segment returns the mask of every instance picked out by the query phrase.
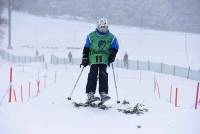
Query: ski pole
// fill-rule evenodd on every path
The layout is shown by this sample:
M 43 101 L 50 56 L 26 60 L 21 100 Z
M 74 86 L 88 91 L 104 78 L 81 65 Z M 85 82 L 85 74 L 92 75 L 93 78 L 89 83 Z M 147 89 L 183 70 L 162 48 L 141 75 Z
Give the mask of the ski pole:
M 81 76 L 84 69 L 84 67 L 83 67 L 79 75 L 73 88 L 68 98 L 68 100 L 71 100 L 72 95 L 74 91 L 79 80 Z
M 112 62 L 112 67 L 114 79 L 115 87 L 116 91 L 117 103 L 120 103 L 118 95 L 118 93 L 116 81 L 114 69 L 113 63 Z

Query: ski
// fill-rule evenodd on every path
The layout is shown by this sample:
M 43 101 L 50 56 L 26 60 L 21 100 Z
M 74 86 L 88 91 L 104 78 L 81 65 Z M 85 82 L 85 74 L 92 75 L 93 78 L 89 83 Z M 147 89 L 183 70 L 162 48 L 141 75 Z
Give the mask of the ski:
M 90 104 L 97 101 L 100 101 L 100 98 L 98 97 L 94 97 L 94 98 L 85 102 L 85 103 Z
M 104 104 L 106 102 L 111 99 L 109 98 L 111 97 L 107 96 L 105 97 L 102 99 L 101 99 L 98 97 L 94 97 L 94 99 L 87 101 L 83 103 L 84 102 L 78 102 L 80 103 L 76 102 L 73 102 L 73 105 L 78 108 L 83 107 L 89 107 L 96 108 L 104 110 L 106 110 L 112 107 L 110 106 L 108 106 Z
M 104 103 L 108 101 L 108 99 L 109 101 L 111 97 L 107 96 L 102 99 L 101 100 L 99 104 L 97 105 L 101 106 L 99 105 L 104 105 Z
M 106 110 L 110 108 L 111 108 L 111 106 L 107 106 L 107 105 L 100 103 L 102 102 L 98 103 L 92 102 L 93 103 L 84 102 L 86 103 L 79 102 L 81 103 L 75 102 L 73 102 L 74 106 L 78 108 L 83 107 L 87 107 L 96 108 L 104 110 Z
M 112 108 L 112 106 L 108 106 L 104 104 L 99 105 L 98 103 L 98 108 L 101 109 L 106 110 Z
M 96 107 L 98 106 L 94 103 L 90 103 L 84 102 L 86 103 L 79 102 L 81 103 L 73 102 L 74 106 L 77 107 Z

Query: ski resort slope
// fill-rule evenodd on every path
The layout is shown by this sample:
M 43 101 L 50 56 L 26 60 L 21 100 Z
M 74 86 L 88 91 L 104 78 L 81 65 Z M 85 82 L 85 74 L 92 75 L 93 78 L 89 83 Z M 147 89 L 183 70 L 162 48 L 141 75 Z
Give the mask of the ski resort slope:
M 29 64 L 24 67 L 20 65 L 13 65 L 13 89 L 16 89 L 17 102 L 14 101 L 14 96 L 12 99 L 12 103 L 8 103 L 8 92 L 6 95 L 0 106 L 0 129 L 2 134 L 45 134 L 43 133 L 53 134 L 57 133 L 61 134 L 72 133 L 76 134 L 83 133 L 92 134 L 113 133 L 117 134 L 128 133 L 147 134 L 151 133 L 172 134 L 198 134 L 200 130 L 199 126 L 200 122 L 200 111 L 194 109 L 194 101 L 196 89 L 196 81 L 188 80 L 176 77 L 165 75 L 155 74 L 143 71 L 135 71 L 119 69 L 115 69 L 116 73 L 119 95 L 121 102 L 125 99 L 129 101 L 132 105 L 125 106 L 116 103 L 116 96 L 112 72 L 111 68 L 108 68 L 109 78 L 109 94 L 112 99 L 105 104 L 113 108 L 106 110 L 88 107 L 84 108 L 76 108 L 72 103 L 73 101 L 80 102 L 86 101 L 85 86 L 89 69 L 88 66 L 84 71 L 76 88 L 72 97 L 72 101 L 68 101 L 67 99 L 77 78 L 80 68 L 77 66 L 60 66 L 48 65 L 48 69 L 42 64 Z M 149 111 L 139 116 L 135 115 L 127 115 L 117 111 L 118 108 L 123 108 L 133 106 L 137 103 L 142 103 Z M 0 85 L 1 92 L 0 96 L 2 99 L 2 94 L 5 94 L 9 84 L 9 65 L 1 65 L 0 73 L 6 77 L 0 77 L 1 84 Z M 173 92 L 176 86 L 180 89 L 179 92 L 178 107 L 174 107 L 174 93 L 173 96 L 173 104 L 169 103 L 170 84 L 173 84 Z M 159 98 L 157 93 L 154 93 L 154 75 L 158 79 L 160 86 L 160 91 L 161 97 Z M 38 76 L 41 82 L 39 95 L 37 97 L 37 93 L 36 81 Z M 28 82 L 31 81 L 31 97 L 28 96 Z M 21 102 L 20 88 L 21 83 L 23 86 L 23 102 Z M 39 76 L 38 75 L 38 70 L 40 70 Z M 55 72 L 56 74 L 56 83 L 55 80 Z M 45 81 L 45 75 L 47 79 Z
M 86 99 L 85 89 L 89 67 L 85 68 L 73 95 L 71 101 L 66 100 L 70 93 L 81 70 L 79 66 L 71 65 L 51 65 L 49 59 L 51 54 L 61 57 L 65 57 L 69 51 L 72 51 L 73 57 L 81 57 L 82 50 L 87 34 L 95 29 L 95 24 L 80 21 L 66 20 L 55 18 L 34 16 L 26 13 L 12 11 L 12 44 L 15 49 L 7 50 L 7 31 L 5 27 L 5 36 L 1 47 L 13 54 L 18 55 L 34 56 L 36 50 L 45 55 L 45 63 L 13 64 L 7 62 L 0 59 L 0 134 L 53 134 L 57 133 L 62 134 L 70 133 L 77 134 L 96 134 L 109 133 L 120 134 L 124 133 L 143 134 L 199 134 L 200 130 L 200 112 L 199 107 L 196 111 L 194 108 L 197 85 L 198 81 L 190 80 L 178 77 L 167 75 L 143 71 L 137 71 L 115 68 L 119 97 L 121 101 L 127 100 L 132 104 L 125 106 L 116 103 L 116 95 L 113 77 L 111 68 L 108 68 L 109 78 L 109 94 L 112 99 L 105 104 L 113 107 L 105 111 L 97 108 L 77 108 L 73 106 L 72 102 L 84 102 Z M 130 59 L 147 60 L 154 62 L 162 62 L 167 64 L 176 65 L 187 67 L 189 66 L 193 69 L 200 69 L 200 52 L 200 35 L 185 33 L 148 30 L 134 27 L 116 26 L 111 25 L 110 30 L 119 38 L 120 48 L 117 58 L 121 60 L 125 52 L 128 52 Z M 142 103 L 149 111 L 139 116 L 135 115 L 127 115 L 118 111 L 117 108 L 125 108 L 133 106 L 138 103 Z M 9 71 L 11 65 L 13 69 L 13 81 L 12 86 L 16 93 L 17 103 L 14 99 L 14 95 L 12 95 L 12 103 L 8 103 L 9 93 Z M 178 88 L 178 107 L 175 107 L 175 89 Z M 157 80 L 160 93 L 160 99 L 158 93 L 158 88 L 154 89 L 154 78 Z M 40 80 L 40 91 L 37 97 L 37 80 Z M 23 89 L 23 102 L 21 102 L 21 85 Z M 172 86 L 172 104 L 170 104 L 170 92 Z M 29 98 L 29 82 L 31 91 Z M 67 49 L 71 47 L 75 49 Z
M 12 14 L 12 45 L 14 48 L 13 52 L 11 49 L 10 53 L 21 55 L 35 55 L 35 50 L 39 50 L 39 54 L 52 54 L 59 55 L 62 57 L 66 56 L 69 51 L 72 51 L 73 57 L 81 57 L 82 49 L 85 43 L 86 37 L 89 33 L 95 30 L 96 26 L 95 22 L 93 23 L 87 23 L 87 22 L 64 19 L 67 16 L 62 16 L 58 18 L 52 18 L 48 16 L 36 16 L 25 13 L 13 11 Z M 178 32 L 162 31 L 158 31 L 141 28 L 113 25 L 111 23 L 109 28 L 111 32 L 115 34 L 118 39 L 120 46 L 119 52 L 117 56 L 118 59 L 122 59 L 126 51 L 129 55 L 129 59 L 136 60 L 150 61 L 155 62 L 186 67 L 190 67 L 191 69 L 200 70 L 200 61 L 199 63 L 200 55 L 200 34 L 195 34 Z M 2 47 L 7 48 L 8 41 L 7 38 L 7 29 L 5 28 L 5 34 L 4 39 L 2 42 Z M 7 14 L 5 10 L 4 16 L 7 17 Z M 34 51 L 27 51 L 31 48 Z M 76 49 L 67 49 L 69 48 L 78 48 Z

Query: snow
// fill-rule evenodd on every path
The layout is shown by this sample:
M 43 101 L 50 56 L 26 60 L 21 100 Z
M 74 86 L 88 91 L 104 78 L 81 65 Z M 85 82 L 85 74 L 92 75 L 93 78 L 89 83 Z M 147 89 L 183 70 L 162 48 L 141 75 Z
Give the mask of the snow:
M 141 103 L 145 104 L 145 107 L 150 111 L 141 116 L 131 115 L 126 115 L 118 112 L 117 109 L 121 106 L 116 103 L 116 97 L 111 68 L 108 69 L 109 74 L 109 85 L 111 101 L 106 104 L 112 105 L 112 109 L 105 111 L 99 109 L 83 108 L 78 109 L 73 106 L 70 101 L 66 100 L 67 96 L 69 95 L 80 70 L 78 66 L 59 66 L 49 65 L 48 68 L 47 81 L 46 88 L 44 88 L 44 75 L 46 72 L 45 68 L 41 65 L 34 66 L 32 64 L 25 67 L 24 72 L 22 70 L 22 66 L 13 65 L 13 87 L 16 89 L 18 102 L 8 103 L 8 93 L 0 107 L 1 114 L 0 129 L 4 134 L 21 133 L 19 134 L 32 133 L 47 133 L 52 134 L 57 132 L 61 134 L 68 133 L 109 133 L 127 133 L 131 132 L 140 133 L 174 133 L 178 134 L 187 133 L 197 134 L 199 130 L 198 124 L 200 123 L 199 118 L 199 109 L 194 111 L 194 98 L 196 90 L 196 81 L 187 80 L 170 76 L 156 74 L 156 78 L 159 80 L 161 96 L 160 100 L 157 94 L 154 94 L 153 83 L 153 78 L 154 74 L 141 71 L 142 75 L 141 82 L 139 78 L 140 72 L 120 69 L 116 69 L 118 88 L 121 102 L 124 99 L 129 100 L 132 104 Z M 73 100 L 82 102 L 86 99 L 85 92 L 86 77 L 89 70 L 86 67 L 73 95 Z M 180 87 L 180 96 L 178 102 L 179 107 L 175 108 L 174 105 L 169 103 L 169 92 L 171 81 L 174 86 Z M 7 88 L 2 88 L 2 85 L 8 85 L 9 70 L 9 66 L 3 65 L 5 69 L 1 69 L 1 74 L 6 77 L 0 79 L 0 81 L 6 80 L 6 84 L 1 84 L 1 89 L 5 89 Z M 41 92 L 38 97 L 36 95 L 36 82 L 38 68 L 40 68 Z M 20 102 L 20 84 L 23 84 L 24 88 L 24 102 Z M 32 84 L 32 95 L 31 99 L 28 99 L 28 83 L 30 80 Z M 57 72 L 57 83 L 54 83 L 54 73 Z M 142 126 L 142 128 L 137 128 L 138 124 Z
M 123 108 L 122 104 L 116 104 L 116 95 L 112 72 L 112 68 L 108 68 L 109 78 L 109 94 L 112 98 L 106 105 L 112 105 L 112 108 L 106 111 L 100 109 L 88 108 L 75 108 L 67 98 L 70 93 L 81 70 L 79 66 L 67 65 L 51 65 L 47 60 L 47 63 L 13 64 L 0 60 L 0 132 L 3 134 L 45 134 L 43 133 L 53 134 L 57 133 L 61 134 L 72 133 L 76 134 L 83 133 L 92 134 L 113 133 L 117 134 L 128 133 L 148 134 L 150 133 L 173 134 L 198 134 L 200 130 L 199 126 L 200 122 L 200 111 L 194 109 L 197 81 L 161 74 L 143 71 L 137 71 L 115 68 L 117 82 L 120 100 L 127 99 L 133 106 L 137 103 L 143 103 L 149 111 L 140 116 L 134 115 L 126 115 L 117 111 L 117 108 Z M 94 24 L 69 20 L 54 19 L 46 17 L 40 17 L 18 12 L 14 12 L 13 17 L 13 41 L 14 50 L 8 51 L 20 55 L 34 55 L 34 51 L 37 49 L 42 53 L 48 56 L 53 53 L 59 56 L 65 56 L 69 50 L 65 48 L 70 46 L 82 48 L 87 34 L 95 28 Z M 118 59 L 127 51 L 132 59 L 138 58 L 173 64 L 178 63 L 175 65 L 187 66 L 184 42 L 185 33 L 167 32 L 162 31 L 144 30 L 138 28 L 118 26 L 112 26 L 110 29 L 119 37 L 119 41 L 121 45 Z M 189 63 L 191 67 L 199 69 L 200 65 L 199 61 L 200 55 L 198 52 L 199 49 L 200 35 L 191 34 L 187 34 L 188 40 Z M 72 97 L 73 101 L 83 102 L 86 98 L 85 89 L 89 67 L 87 67 L 83 73 Z M 9 75 L 9 69 L 12 64 L 13 70 L 13 81 L 12 85 L 16 92 L 17 102 L 12 98 L 12 103 L 8 103 Z M 161 97 L 159 98 L 157 92 L 154 93 L 154 76 L 157 80 L 159 85 Z M 178 98 L 178 107 L 174 107 L 175 90 L 177 87 L 179 91 Z M 172 100 L 172 104 L 169 103 L 169 97 L 171 86 L 173 90 Z M 40 92 L 38 96 L 36 82 L 39 78 L 40 82 Z M 81 54 L 81 50 L 72 50 L 78 58 Z M 31 97 L 28 96 L 28 83 L 31 82 Z M 21 102 L 20 89 L 21 84 L 23 87 L 23 102 Z M 4 49 L 6 46 L 6 37 L 3 44 Z M 50 49 L 57 45 L 59 49 Z M 27 45 L 31 47 L 24 48 L 23 45 Z M 55 73 L 56 75 L 56 83 L 55 80 Z M 141 128 L 136 127 L 141 125 Z
M 34 50 L 39 50 L 40 53 L 51 54 L 59 55 L 63 57 L 67 55 L 68 51 L 72 51 L 73 57 L 81 57 L 82 49 L 85 43 L 86 38 L 87 34 L 94 30 L 97 24 L 83 22 L 79 21 L 59 19 L 46 17 L 40 17 L 31 15 L 27 13 L 17 12 L 12 12 L 12 46 L 14 47 L 14 51 L 9 52 L 19 55 L 35 55 L 34 51 L 28 51 L 30 47 Z M 110 25 L 110 31 L 114 33 L 118 39 L 120 44 L 120 49 L 117 58 L 122 59 L 126 51 L 129 55 L 129 59 L 138 60 L 157 62 L 160 63 L 162 62 L 167 64 L 181 66 L 186 67 L 190 66 L 191 69 L 200 70 L 200 61 L 199 63 L 200 55 L 200 44 L 200 34 L 182 33 L 183 32 L 158 31 L 134 27 L 130 27 L 114 25 Z M 7 42 L 7 37 L 6 35 L 2 43 L 5 49 L 8 43 Z M 81 48 L 74 50 L 67 49 L 68 47 Z M 7 30 L 5 28 L 5 35 L 7 34 Z M 7 16 L 6 11 L 4 16 Z

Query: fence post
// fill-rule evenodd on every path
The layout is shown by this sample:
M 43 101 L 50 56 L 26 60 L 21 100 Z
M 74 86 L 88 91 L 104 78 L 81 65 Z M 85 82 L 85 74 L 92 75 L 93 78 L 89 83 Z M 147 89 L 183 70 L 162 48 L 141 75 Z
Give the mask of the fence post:
M 17 62 L 21 63 L 20 58 L 20 56 L 17 56 Z
M 189 78 L 190 72 L 190 65 L 188 68 L 187 80 Z
M 27 57 L 25 55 L 25 64 L 27 61 Z
M 174 64 L 173 74 L 175 77 L 176 72 L 175 68 L 176 68 Z
M 45 63 L 45 59 L 44 55 L 41 55 L 40 58 L 40 62 Z
M 150 61 L 148 59 L 148 72 L 150 69 Z
M 178 103 L 178 88 L 176 88 L 175 99 L 175 107 L 179 106 L 177 105 Z
M 24 70 L 25 66 L 23 62 L 22 64 L 23 68 L 22 66 L 23 70 L 24 73 L 25 68 Z
M 137 60 L 137 70 L 139 70 L 139 60 Z
M 163 73 L 163 63 L 161 63 L 161 73 Z
M 56 64 L 59 64 L 59 61 L 57 56 L 56 59 Z

